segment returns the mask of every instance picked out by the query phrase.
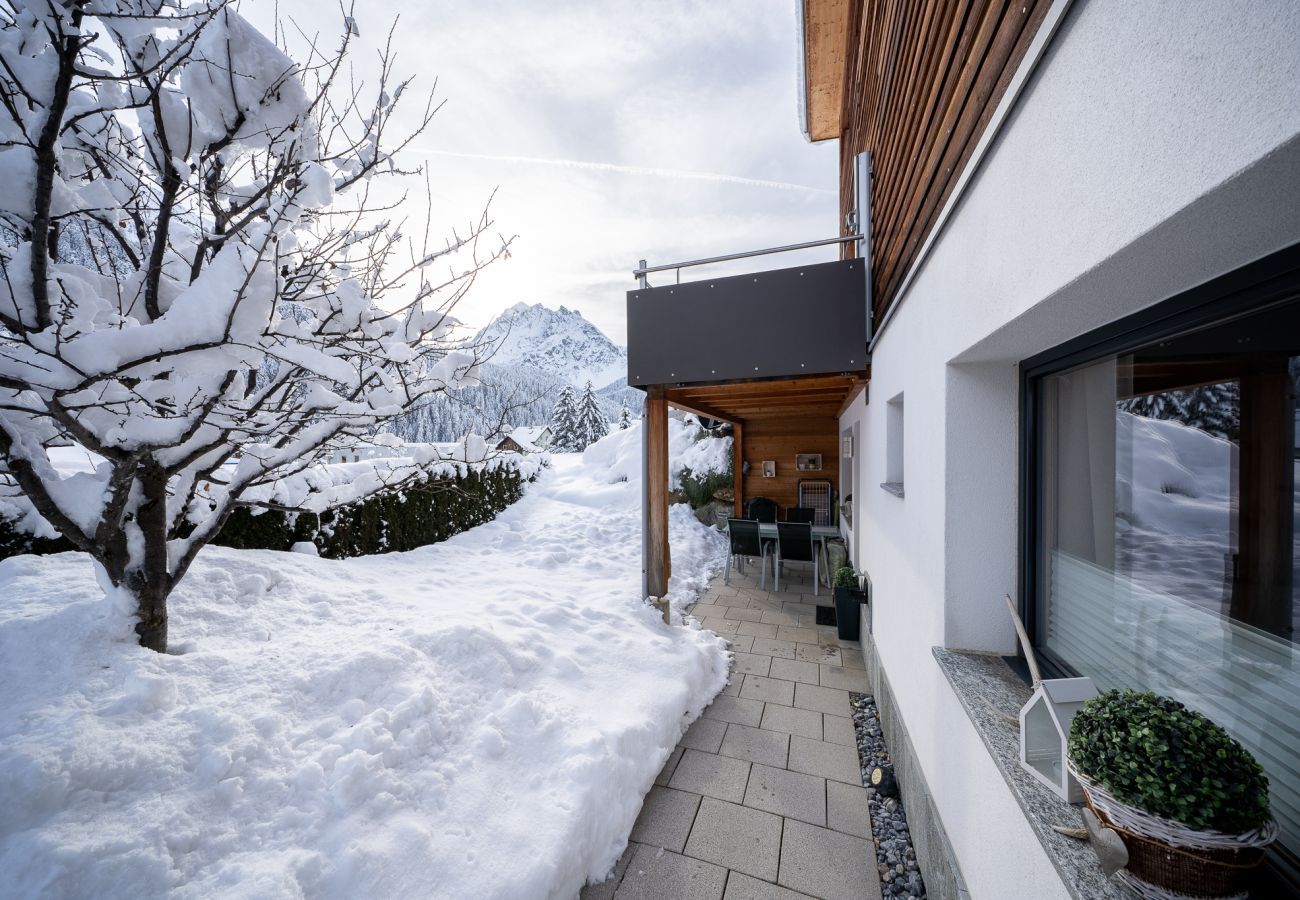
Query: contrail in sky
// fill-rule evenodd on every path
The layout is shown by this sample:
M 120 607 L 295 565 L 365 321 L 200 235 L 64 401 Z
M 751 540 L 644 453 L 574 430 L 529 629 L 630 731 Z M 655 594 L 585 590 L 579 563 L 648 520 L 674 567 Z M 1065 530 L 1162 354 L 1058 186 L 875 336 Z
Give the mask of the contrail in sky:
M 492 155 L 417 148 L 408 148 L 408 151 L 428 155 L 466 159 L 561 167 L 665 178 L 707 181 L 773 189 L 826 194 L 834 194 L 835 191 L 799 184 L 721 174 L 624 165 L 589 161 L 505 155 Z

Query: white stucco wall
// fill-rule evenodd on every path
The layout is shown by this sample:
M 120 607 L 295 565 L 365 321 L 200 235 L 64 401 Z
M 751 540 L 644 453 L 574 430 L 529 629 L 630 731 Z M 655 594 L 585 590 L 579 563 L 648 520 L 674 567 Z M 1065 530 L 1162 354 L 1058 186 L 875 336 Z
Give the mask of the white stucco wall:
M 1026 90 L 873 350 L 869 405 L 849 410 L 844 421 L 860 421 L 853 557 L 871 573 L 875 590 L 874 628 L 880 653 L 964 876 L 974 898 L 1065 896 L 1059 879 L 1028 829 L 929 652 L 934 645 L 1012 653 L 1015 638 L 1001 596 L 1016 589 L 1018 361 L 1300 240 L 1300 4 L 1273 0 L 1228 4 L 1216 0 L 1135 4 L 1118 0 L 1079 0 L 1069 13 Z M 898 499 L 875 486 L 885 480 L 886 399 L 905 393 L 906 497 Z

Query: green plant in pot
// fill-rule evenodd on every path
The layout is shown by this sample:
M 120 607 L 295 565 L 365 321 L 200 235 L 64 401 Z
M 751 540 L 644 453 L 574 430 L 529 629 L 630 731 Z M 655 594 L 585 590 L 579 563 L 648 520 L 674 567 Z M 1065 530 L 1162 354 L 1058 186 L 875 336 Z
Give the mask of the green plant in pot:
M 860 640 L 860 614 L 859 605 L 868 601 L 867 592 L 861 589 L 861 580 L 858 574 L 852 567 L 844 566 L 836 570 L 833 579 L 838 637 L 842 640 Z
M 1109 690 L 1087 701 L 1071 722 L 1069 741 L 1070 766 L 1083 788 L 1096 825 L 1119 833 L 1127 850 L 1126 877 L 1194 897 L 1232 896 L 1241 893 L 1250 869 L 1262 860 L 1265 847 L 1277 838 L 1278 830 L 1269 810 L 1268 779 L 1250 752 L 1210 719 L 1175 700 L 1148 692 Z

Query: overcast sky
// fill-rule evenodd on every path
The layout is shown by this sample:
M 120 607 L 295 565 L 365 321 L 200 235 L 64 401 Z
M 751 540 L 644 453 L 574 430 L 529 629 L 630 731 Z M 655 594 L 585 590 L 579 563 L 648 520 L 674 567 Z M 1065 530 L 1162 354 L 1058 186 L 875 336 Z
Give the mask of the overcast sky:
M 398 12 L 397 69 L 427 89 L 438 79 L 438 94 L 446 103 L 409 162 L 427 162 L 432 171 L 434 223 L 463 223 L 474 217 L 495 187 L 494 214 L 499 230 L 517 236 L 512 257 L 485 274 L 456 313 L 469 324 L 482 325 L 500 310 L 519 301 L 578 309 L 619 343 L 625 343 L 625 292 L 635 285 L 630 271 L 643 256 L 653 264 L 835 236 L 837 146 L 807 144 L 798 128 L 796 19 L 794 0 L 516 2 L 473 0 L 406 3 L 362 0 L 355 14 L 362 38 L 354 60 L 364 73 Z M 317 0 L 279 0 L 279 13 L 326 35 L 341 27 L 341 15 Z M 271 0 L 242 0 L 242 12 L 267 29 L 275 7 Z M 771 257 L 749 264 L 749 269 L 798 264 L 799 257 Z M 802 259 L 833 259 L 829 250 Z

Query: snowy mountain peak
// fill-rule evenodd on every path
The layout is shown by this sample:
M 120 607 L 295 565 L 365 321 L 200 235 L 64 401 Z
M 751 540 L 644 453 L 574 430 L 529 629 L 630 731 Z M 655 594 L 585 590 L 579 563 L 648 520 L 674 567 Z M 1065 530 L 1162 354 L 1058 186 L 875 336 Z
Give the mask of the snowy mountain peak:
M 519 302 L 505 310 L 475 336 L 475 343 L 482 344 L 491 355 L 491 363 L 500 366 L 528 366 L 578 387 L 589 379 L 597 389 L 626 379 L 626 352 L 575 310 L 561 306 L 555 309 L 542 305 Z

